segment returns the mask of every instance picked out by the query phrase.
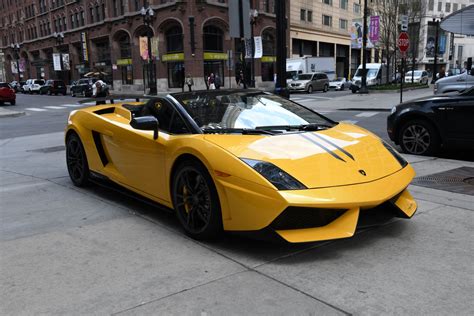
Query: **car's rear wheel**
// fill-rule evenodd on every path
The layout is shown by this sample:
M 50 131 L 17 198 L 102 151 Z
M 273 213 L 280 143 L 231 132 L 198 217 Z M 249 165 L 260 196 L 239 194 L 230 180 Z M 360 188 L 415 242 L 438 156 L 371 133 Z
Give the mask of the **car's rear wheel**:
M 89 182 L 90 173 L 88 165 L 87 159 L 83 145 L 78 135 L 76 134 L 71 134 L 66 141 L 66 159 L 68 172 L 71 179 L 74 185 L 81 187 L 87 185 Z
M 307 93 L 310 94 L 313 92 L 313 87 L 310 85 L 307 90 Z
M 172 189 L 172 194 L 173 204 L 178 218 L 186 233 L 193 238 L 198 239 L 208 239 L 217 236 L 222 230 L 222 218 L 220 204 L 216 188 L 213 181 L 206 168 L 200 163 L 196 161 L 186 161 L 178 166 L 173 176 Z
M 399 139 L 398 141 L 404 152 L 409 154 L 424 155 L 432 155 L 438 152 L 440 146 L 440 142 L 438 134 L 434 126 L 430 123 L 424 120 L 413 120 L 404 124 L 401 129 L 399 135 Z

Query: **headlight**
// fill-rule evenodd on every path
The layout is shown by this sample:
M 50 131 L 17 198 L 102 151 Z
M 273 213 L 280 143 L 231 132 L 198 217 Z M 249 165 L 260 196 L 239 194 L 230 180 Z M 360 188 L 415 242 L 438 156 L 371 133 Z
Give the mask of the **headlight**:
M 397 109 L 396 110 L 396 106 L 394 106 L 393 108 L 392 106 L 391 113 L 392 114 L 394 114 L 395 113 Z
M 279 190 L 297 190 L 308 189 L 304 185 L 287 173 L 271 163 L 263 161 L 244 158 L 240 159 L 247 164 L 260 174 L 270 182 Z
M 402 157 L 400 153 L 390 145 L 384 141 L 382 139 L 382 142 L 384 146 L 394 157 L 400 164 L 402 167 L 403 168 L 408 165 L 408 162 Z

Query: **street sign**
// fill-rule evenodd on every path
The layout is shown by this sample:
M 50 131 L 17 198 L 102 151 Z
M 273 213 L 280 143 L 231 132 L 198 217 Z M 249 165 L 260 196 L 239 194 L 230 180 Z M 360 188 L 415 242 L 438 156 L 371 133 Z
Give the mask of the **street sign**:
M 251 38 L 250 18 L 249 14 L 246 13 L 250 11 L 250 0 L 235 0 L 233 1 L 228 1 L 229 9 L 228 7 L 229 19 L 229 31 L 230 37 L 235 38 Z M 241 29 L 241 21 L 243 25 Z M 241 30 L 244 32 L 241 35 Z M 240 6 L 241 10 L 238 10 Z
M 401 16 L 400 17 L 401 31 L 404 32 L 408 31 L 408 17 L 407 15 L 403 15 Z
M 407 33 L 405 32 L 401 32 L 399 36 L 397 41 L 397 45 L 401 53 L 405 54 L 409 47 L 409 37 Z

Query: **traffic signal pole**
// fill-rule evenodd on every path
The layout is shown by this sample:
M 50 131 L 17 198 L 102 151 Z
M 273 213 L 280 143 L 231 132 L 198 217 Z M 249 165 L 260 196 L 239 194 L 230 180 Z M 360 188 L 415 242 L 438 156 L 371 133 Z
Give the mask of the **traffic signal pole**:
M 276 71 L 277 77 L 275 89 L 275 93 L 286 98 L 289 98 L 289 91 L 287 87 L 286 80 L 286 65 L 287 51 L 286 44 L 287 30 L 286 7 L 286 0 L 276 0 L 275 3 L 277 43 L 276 56 L 277 59 L 276 64 Z

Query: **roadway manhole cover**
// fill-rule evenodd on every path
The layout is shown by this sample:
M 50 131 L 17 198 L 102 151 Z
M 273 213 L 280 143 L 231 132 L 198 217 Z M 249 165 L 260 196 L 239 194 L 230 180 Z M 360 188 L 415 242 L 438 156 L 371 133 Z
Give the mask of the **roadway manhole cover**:
M 62 151 L 65 150 L 65 146 L 63 145 L 59 146 L 49 147 L 37 149 L 31 150 L 26 150 L 29 152 L 49 153 Z
M 454 169 L 443 172 L 420 177 L 415 178 L 412 184 L 414 185 L 447 191 L 457 193 L 472 195 L 474 195 L 474 168 L 468 167 L 462 167 L 460 168 Z

